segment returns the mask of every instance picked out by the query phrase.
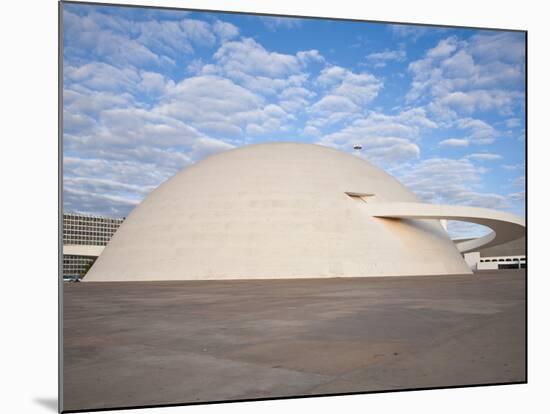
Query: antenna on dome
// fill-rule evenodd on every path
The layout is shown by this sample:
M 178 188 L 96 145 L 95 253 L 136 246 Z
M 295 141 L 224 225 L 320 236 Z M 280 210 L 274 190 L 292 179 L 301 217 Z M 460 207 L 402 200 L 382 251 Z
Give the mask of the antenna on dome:
M 362 145 L 358 144 L 355 144 L 353 148 L 355 150 L 360 150 L 362 149 Z

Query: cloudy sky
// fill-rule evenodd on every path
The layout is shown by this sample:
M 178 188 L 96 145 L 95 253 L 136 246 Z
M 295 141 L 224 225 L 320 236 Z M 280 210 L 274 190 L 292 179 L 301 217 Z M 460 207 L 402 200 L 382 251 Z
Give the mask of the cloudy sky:
M 252 143 L 287 140 L 321 144 L 352 153 L 355 142 L 364 145 L 360 156 L 387 170 L 427 202 L 489 207 L 524 215 L 525 168 L 524 33 L 465 29 L 443 29 L 412 26 L 321 20 L 64 4 L 64 126 L 64 211 L 124 217 L 154 188 L 181 169 L 213 153 Z M 474 236 L 485 232 L 481 227 L 451 222 L 450 231 L 454 237 Z

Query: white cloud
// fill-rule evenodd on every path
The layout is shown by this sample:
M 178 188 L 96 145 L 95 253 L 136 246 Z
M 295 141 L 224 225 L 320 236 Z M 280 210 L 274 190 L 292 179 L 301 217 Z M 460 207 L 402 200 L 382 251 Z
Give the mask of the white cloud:
M 275 31 L 280 28 L 287 29 L 291 29 L 299 27 L 302 25 L 302 19 L 289 17 L 280 17 L 262 16 L 261 20 L 268 29 L 272 31 Z
M 405 60 L 407 56 L 405 50 L 389 50 L 387 49 L 383 51 L 371 53 L 367 55 L 367 60 L 371 63 L 376 67 L 384 67 L 388 62 L 392 61 L 401 62 Z
M 420 199 L 426 202 L 441 204 L 464 205 L 492 208 L 503 208 L 507 206 L 505 197 L 494 193 L 482 191 L 481 187 L 483 168 L 476 166 L 466 159 L 430 158 L 414 164 L 406 164 L 396 168 L 393 172 L 401 182 L 418 195 Z M 481 226 L 465 223 L 450 221 L 448 225 L 448 230 L 452 238 L 470 237 L 485 234 L 488 230 Z
M 200 45 L 213 46 L 216 40 L 213 29 L 210 24 L 201 20 L 189 19 L 182 19 L 179 23 L 185 36 L 191 41 Z
M 224 71 L 229 74 L 244 73 L 249 75 L 264 76 L 271 78 L 279 78 L 300 72 L 300 61 L 297 56 L 268 51 L 262 46 L 254 40 L 250 38 L 246 38 L 239 41 L 225 42 L 214 55 L 219 66 L 223 67 Z
M 67 56 L 86 57 L 90 54 L 95 58 L 119 67 L 130 65 L 142 68 L 151 67 L 175 66 L 175 60 L 183 55 L 189 55 L 194 53 L 195 47 L 199 46 L 212 47 L 219 41 L 223 41 L 238 36 L 238 29 L 232 24 L 218 20 L 211 24 L 205 21 L 187 18 L 185 13 L 179 13 L 180 19 L 162 20 L 151 19 L 145 20 L 134 20 L 130 17 L 114 16 L 96 12 L 91 12 L 85 15 L 79 15 L 64 9 L 64 27 L 66 32 L 64 49 Z
M 159 164 L 152 162 L 143 163 L 135 160 L 127 159 L 110 159 L 95 157 L 89 152 L 80 156 L 65 156 L 63 161 L 64 173 L 64 178 L 69 178 L 73 180 L 85 178 L 94 179 L 100 177 L 104 180 L 125 185 L 134 185 L 134 190 L 137 190 L 144 194 L 169 177 L 172 170 L 163 164 Z M 190 162 L 190 159 L 184 159 L 184 163 Z
M 64 10 L 64 29 L 67 34 L 64 38 L 64 52 L 69 55 L 81 55 L 84 51 L 115 65 L 129 64 L 134 65 L 159 65 L 169 63 L 171 59 L 164 59 L 145 45 L 144 39 L 134 39 L 127 36 L 129 22 L 123 19 L 96 13 L 81 16 Z
M 329 90 L 329 93 L 325 96 L 339 96 L 347 98 L 356 105 L 364 105 L 372 101 L 378 94 L 383 85 L 381 81 L 371 74 L 367 73 L 356 73 L 338 66 L 331 66 L 323 69 L 317 79 L 317 83 Z
M 475 164 L 467 157 L 459 159 L 445 158 L 430 158 L 414 163 L 407 163 L 393 167 L 391 172 L 406 186 L 418 195 L 420 199 L 426 202 L 441 204 L 463 205 L 498 209 L 510 211 L 517 207 L 517 203 L 520 198 L 519 193 L 513 196 L 498 194 L 484 188 L 484 175 L 488 170 L 481 166 Z M 460 224 L 456 222 L 449 222 L 449 231 L 452 237 L 469 237 L 482 235 L 488 231 L 485 227 L 469 224 Z
M 64 161 L 63 187 L 64 191 L 64 210 L 71 211 L 119 216 L 126 216 L 130 210 L 134 207 L 154 188 L 169 177 L 173 171 L 163 163 L 159 164 L 125 160 L 110 160 L 98 158 L 85 158 L 65 156 Z
M 306 64 L 312 62 L 318 62 L 320 63 L 325 62 L 325 59 L 318 50 L 314 49 L 306 51 L 299 51 L 296 55 L 302 64 Z
M 474 153 L 467 156 L 467 158 L 472 159 L 478 161 L 492 161 L 497 160 L 502 158 L 502 156 L 498 154 L 484 152 L 482 153 Z
M 194 62 L 193 69 L 196 73 L 204 75 L 215 75 L 227 78 L 251 91 L 259 94 L 272 96 L 281 93 L 285 88 L 302 87 L 310 75 L 306 71 L 307 65 L 322 63 L 325 58 L 316 50 L 300 51 L 295 54 L 285 54 L 267 50 L 253 39 L 245 38 L 240 40 L 225 42 L 213 55 L 214 63 L 200 65 L 198 61 Z
M 194 51 L 193 43 L 180 21 L 166 21 L 148 20 L 141 22 L 132 22 L 133 30 L 139 33 L 135 41 L 151 50 L 174 59 L 180 54 L 192 54 Z M 131 31 L 126 31 L 125 36 L 131 40 L 131 37 L 127 35 Z
M 343 121 L 355 119 L 366 110 L 365 106 L 375 99 L 383 85 L 381 81 L 371 74 L 367 73 L 355 73 L 339 66 L 330 66 L 324 68 L 316 80 L 316 82 L 325 92 L 323 96 L 316 102 L 312 105 L 310 110 L 311 114 L 308 124 L 317 128 L 337 123 Z
M 93 91 L 83 87 L 75 86 L 71 86 L 63 91 L 64 113 L 80 114 L 84 114 L 89 117 L 95 118 L 99 112 L 105 109 L 116 108 L 122 108 L 136 105 L 135 97 L 128 93 L 114 93 L 106 91 Z
M 201 137 L 193 142 L 189 155 L 194 161 L 202 159 L 208 156 L 229 150 L 235 147 L 233 145 L 223 141 L 207 137 Z
M 505 206 L 504 197 L 499 195 L 481 191 L 482 176 L 486 170 L 477 166 L 467 159 L 431 158 L 412 164 L 403 165 L 393 170 L 395 174 L 404 184 L 418 195 L 424 201 L 435 203 L 468 205 L 482 207 L 501 208 Z
M 423 36 L 428 32 L 428 28 L 421 26 L 417 26 L 409 24 L 392 24 L 388 26 L 389 30 L 396 36 L 402 38 L 414 41 L 418 40 L 419 38 Z M 438 29 L 433 28 L 429 28 L 429 30 L 433 31 Z
M 312 126 L 307 126 L 303 129 L 303 133 L 307 136 L 317 136 L 320 134 L 320 130 L 319 129 Z
M 326 113 L 349 112 L 358 112 L 362 109 L 360 106 L 355 104 L 351 99 L 345 96 L 333 95 L 327 95 L 317 102 L 312 106 L 312 110 L 316 112 Z
M 413 159 L 417 159 L 420 154 L 420 149 L 418 145 L 408 139 L 391 136 L 381 136 L 373 135 L 369 136 L 361 135 L 362 128 L 361 125 L 352 124 L 351 126 L 346 128 L 342 131 L 323 136 L 318 143 L 344 151 L 350 152 L 355 144 L 362 144 L 361 156 L 366 159 L 378 165 L 391 164 L 399 163 Z
M 510 109 L 513 104 L 521 95 L 520 93 L 510 92 L 498 90 L 495 91 L 481 90 L 464 92 L 460 91 L 448 93 L 436 102 L 440 105 L 464 113 L 471 114 L 479 110 L 485 111 L 493 109 L 500 109 L 502 113 L 510 113 Z
M 456 203 L 456 199 L 463 199 L 465 194 L 471 193 L 474 189 L 479 187 L 481 180 L 482 168 L 476 166 L 466 159 L 430 158 L 414 164 L 403 165 L 393 169 L 394 172 L 399 179 L 422 199 L 425 201 L 437 203 Z
M 92 89 L 117 90 L 132 89 L 139 81 L 139 73 L 134 67 L 118 68 L 109 64 L 101 62 L 90 62 L 80 66 L 66 65 L 64 72 L 65 81 L 70 83 L 73 82 Z
M 466 130 L 470 133 L 467 137 L 470 142 L 476 144 L 488 144 L 494 142 L 497 137 L 499 133 L 494 127 L 483 121 L 478 119 L 468 118 L 462 118 L 455 121 L 455 126 L 460 129 Z
M 128 66 L 121 68 L 102 62 L 98 62 L 94 61 L 80 66 L 72 65 L 67 65 L 64 71 L 64 81 L 67 88 L 74 86 L 105 92 L 126 92 L 134 95 L 137 93 L 146 93 L 149 98 L 154 98 L 164 93 L 166 89 L 174 85 L 174 82 L 159 73 L 150 71 L 136 69 L 132 66 Z
M 466 139 L 449 138 L 444 140 L 440 141 L 438 145 L 440 146 L 449 147 L 466 147 L 469 145 L 469 141 Z
M 154 108 L 154 112 L 177 119 L 188 124 L 201 131 L 223 137 L 243 139 L 242 133 L 265 134 L 276 131 L 284 131 L 290 123 L 294 121 L 294 116 L 288 113 L 280 106 L 269 103 L 262 97 L 234 83 L 228 79 L 217 76 L 198 76 L 185 79 L 179 83 L 166 94 L 158 106 Z
M 437 46 L 429 50 L 426 54 L 427 57 L 433 59 L 448 58 L 458 48 L 459 44 L 456 38 L 452 37 L 446 39 L 440 40 Z
M 290 113 L 295 113 L 300 111 L 306 108 L 310 104 L 310 100 L 316 96 L 316 93 L 303 87 L 290 87 L 285 89 L 278 95 L 279 99 L 279 105 L 286 111 Z
M 500 32 L 488 34 L 478 34 L 473 36 L 470 42 L 470 51 L 475 57 L 485 60 L 501 60 L 505 62 L 510 62 L 515 63 L 524 61 L 525 55 L 525 51 L 524 34 L 511 32 Z
M 421 132 L 436 127 L 434 123 L 426 117 L 425 111 L 419 107 L 393 115 L 387 115 L 376 112 L 371 112 L 366 116 L 355 120 L 348 126 L 336 132 L 321 136 L 318 143 L 346 151 L 351 151 L 354 145 L 360 143 L 363 147 L 362 152 L 367 159 L 378 164 L 389 165 L 418 158 L 420 154 L 420 148 L 416 142 L 420 137 Z
M 237 37 L 239 34 L 239 28 L 234 25 L 230 23 L 217 20 L 213 27 L 214 31 L 221 39 L 223 41 Z
M 159 148 L 167 148 L 187 145 L 203 135 L 192 127 L 182 122 L 170 117 L 163 116 L 148 110 L 137 108 L 128 108 L 126 109 L 112 109 L 103 111 L 100 116 L 102 127 L 94 137 L 96 141 L 106 140 L 108 144 L 138 145 L 143 144 L 151 144 Z
M 170 79 L 165 78 L 164 76 L 160 74 L 155 72 L 145 71 L 141 70 L 139 74 L 141 79 L 137 87 L 139 91 L 144 92 L 150 97 L 155 97 L 163 95 L 167 89 L 174 87 L 174 82 Z
M 112 217 L 126 217 L 131 210 L 140 202 L 135 199 L 109 195 L 101 191 L 92 191 L 80 189 L 80 185 L 76 186 L 64 185 L 63 192 L 63 204 L 64 211 L 85 214 L 93 214 L 104 215 Z
M 96 127 L 97 123 L 94 118 L 84 113 L 72 112 L 68 110 L 64 110 L 63 115 L 63 128 L 64 134 L 85 134 Z
M 523 163 L 519 163 L 521 164 L 507 164 L 501 165 L 502 168 L 509 171 L 515 171 L 525 169 L 525 164 Z
M 512 114 L 515 107 L 522 104 L 523 96 L 524 67 L 521 53 L 522 45 L 517 34 L 506 35 L 494 34 L 492 35 L 474 36 L 467 40 L 460 40 L 455 37 L 449 37 L 440 41 L 435 47 L 427 51 L 424 57 L 409 64 L 409 70 L 413 76 L 411 87 L 407 95 L 407 103 L 430 99 L 428 106 L 434 114 L 450 118 L 479 111 L 496 111 L 502 114 Z M 488 52 L 493 47 L 503 51 L 508 48 L 510 42 L 512 52 Z
M 505 123 L 506 127 L 512 129 L 512 128 L 516 128 L 520 126 L 520 122 L 521 122 L 519 118 L 509 118 Z
M 512 181 L 511 185 L 514 187 L 525 187 L 525 175 L 521 175 L 512 180 Z
M 508 194 L 508 198 L 514 201 L 519 201 L 521 202 L 525 200 L 525 191 L 521 191 L 521 192 L 512 193 Z

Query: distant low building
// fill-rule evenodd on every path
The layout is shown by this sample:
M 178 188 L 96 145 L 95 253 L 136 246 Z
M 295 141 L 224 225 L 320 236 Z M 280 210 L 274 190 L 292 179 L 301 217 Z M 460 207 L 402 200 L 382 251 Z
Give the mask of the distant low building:
M 77 213 L 64 213 L 63 218 L 63 263 L 62 272 L 64 280 L 71 280 L 81 278 L 91 266 L 115 233 L 124 220 L 124 218 L 117 218 L 98 216 L 75 214 Z
M 526 254 L 526 240 L 524 236 L 522 238 L 515 240 L 496 246 L 486 248 L 482 248 L 478 251 L 470 252 L 463 255 L 472 270 L 488 270 L 509 269 L 526 268 L 527 263 Z M 455 243 L 467 241 L 469 239 L 462 239 L 460 240 L 455 240 Z

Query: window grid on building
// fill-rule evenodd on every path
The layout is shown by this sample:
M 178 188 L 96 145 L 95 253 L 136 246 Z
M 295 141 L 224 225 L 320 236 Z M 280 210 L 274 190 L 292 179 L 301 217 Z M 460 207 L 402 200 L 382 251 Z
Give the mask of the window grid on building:
M 63 243 L 66 245 L 86 245 L 105 246 L 115 233 L 124 220 L 124 218 L 113 218 L 97 216 L 88 216 L 73 214 L 63 214 Z
M 114 218 L 108 217 L 83 215 L 72 213 L 64 213 L 63 218 L 63 245 L 79 245 L 106 246 L 124 220 L 126 218 Z M 63 254 L 63 278 L 81 278 L 97 258 L 93 256 L 69 255 Z
M 90 256 L 68 255 L 63 255 L 63 274 L 64 278 L 72 278 L 81 277 L 89 268 L 93 263 L 97 257 Z

